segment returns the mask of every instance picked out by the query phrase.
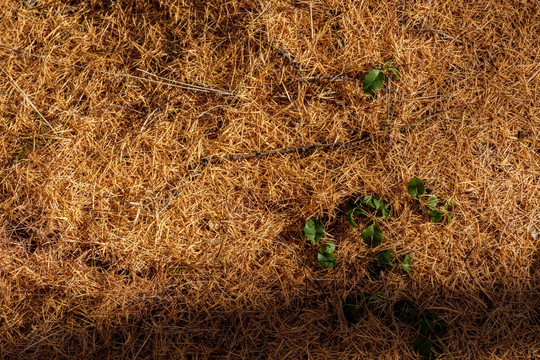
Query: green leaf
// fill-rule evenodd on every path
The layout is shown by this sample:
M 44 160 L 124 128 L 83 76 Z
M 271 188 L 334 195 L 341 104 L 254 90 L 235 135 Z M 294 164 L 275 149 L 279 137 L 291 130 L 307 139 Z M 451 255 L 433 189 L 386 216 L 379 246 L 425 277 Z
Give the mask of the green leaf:
M 391 208 L 389 204 L 384 200 L 379 199 L 377 196 L 370 195 L 366 195 L 361 199 L 361 204 L 371 208 L 375 210 L 374 214 L 377 216 L 388 217 L 390 213 Z M 366 214 L 366 211 L 363 211 L 363 214 Z
M 316 244 L 319 244 L 320 240 L 324 234 L 325 230 L 323 225 L 319 219 L 311 217 L 307 222 L 306 222 L 304 230 L 304 235 L 311 241 Z
M 381 212 L 382 216 L 386 218 L 389 217 L 391 211 L 391 207 L 389 203 L 384 202 L 384 206 L 382 207 Z
M 408 274 L 412 271 L 412 267 L 411 262 L 412 262 L 412 258 L 407 254 L 403 259 L 402 263 L 400 266 L 401 269 Z
M 358 215 L 365 215 L 365 212 L 359 206 L 356 201 L 351 200 L 347 203 L 345 210 L 346 216 L 349 223 L 355 228 L 357 228 L 357 225 L 354 220 L 354 217 Z
M 373 202 L 373 196 L 371 195 L 365 195 L 362 199 L 361 203 L 369 206 L 373 208 L 375 208 L 375 206 Z
M 408 192 L 414 199 L 418 200 L 420 195 L 421 196 L 424 194 L 425 190 L 424 184 L 422 180 L 418 177 L 414 177 L 409 181 L 408 186 Z
M 437 197 L 433 195 L 431 195 L 427 200 L 425 205 L 428 209 L 436 211 L 437 209 L 438 202 L 439 202 Z
M 380 254 L 377 258 L 376 261 L 377 259 L 378 264 L 383 265 L 393 265 L 391 261 L 390 260 L 392 253 L 392 248 L 381 253 Z
M 335 265 L 335 258 L 334 254 L 325 252 L 321 253 L 319 250 L 317 259 L 319 263 L 319 264 L 326 268 L 333 268 Z
M 332 241 L 328 241 L 328 242 L 320 246 L 319 251 L 320 253 L 324 253 L 333 254 L 335 250 L 336 246 L 335 245 Z
M 432 223 L 440 223 L 443 218 L 444 218 L 444 214 L 441 212 L 437 210 L 431 210 L 429 214 Z
M 450 201 L 449 201 L 445 203 L 445 206 L 446 210 L 453 210 L 456 205 L 454 202 Z
M 368 246 L 373 248 L 379 246 L 383 241 L 384 237 L 382 232 L 380 228 L 374 223 L 373 224 L 367 227 L 366 228 L 362 233 L 362 237 L 365 242 Z
M 365 93 L 369 95 L 373 95 L 377 91 L 383 86 L 385 78 L 384 72 L 378 69 L 373 69 L 367 73 L 364 77 L 363 82 L 363 89 Z
M 431 341 L 427 338 L 423 336 L 418 336 L 414 342 L 413 347 L 420 355 L 424 356 L 431 357 L 432 353 L 432 345 Z
M 343 310 L 345 317 L 349 322 L 353 323 L 357 323 L 359 318 L 359 314 L 358 309 L 356 298 L 351 295 L 348 295 L 345 300 L 344 304 L 343 305 Z

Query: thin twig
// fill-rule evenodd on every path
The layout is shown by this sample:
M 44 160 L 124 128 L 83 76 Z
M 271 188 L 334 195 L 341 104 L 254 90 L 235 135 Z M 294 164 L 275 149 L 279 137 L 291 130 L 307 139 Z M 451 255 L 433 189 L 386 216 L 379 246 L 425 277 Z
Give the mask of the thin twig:
M 160 77 L 151 73 L 140 70 L 147 74 L 166 80 L 164 81 L 160 81 L 129 74 L 109 72 L 75 64 L 62 61 L 39 55 L 32 54 L 25 51 L 2 44 L 0 44 L 0 47 L 13 51 L 52 62 L 98 73 L 114 76 L 128 78 L 158 84 L 194 91 L 209 93 L 215 93 L 221 95 L 241 97 L 243 96 L 233 94 L 225 91 L 194 85 Z
M 185 89 L 210 93 L 215 93 L 221 95 L 231 96 L 235 96 L 234 94 L 224 91 L 204 86 L 195 85 L 174 80 L 162 77 L 152 73 L 146 71 L 142 69 L 137 68 L 137 70 L 145 74 L 152 76 L 169 83 L 176 84 L 180 87 L 185 87 Z
M 17 84 L 15 81 L 7 71 L 1 66 L 0 65 L 0 70 L 6 74 L 12 84 L 20 93 L 29 104 L 37 113 L 43 122 L 53 131 L 55 135 L 59 135 L 56 131 L 41 113 L 24 92 Z
M 137 213 L 135 218 L 133 222 L 130 227 L 130 230 L 132 230 L 136 224 L 139 218 L 141 211 L 141 207 L 138 207 Z
M 356 79 L 342 76 L 343 75 L 335 75 L 337 76 L 321 77 L 310 77 L 302 79 L 308 82 L 312 82 L 329 81 L 343 81 L 341 82 L 353 81 L 357 82 L 360 80 Z
M 390 294 L 387 287 L 387 285 L 386 280 L 384 275 L 384 271 L 381 270 L 380 273 L 383 284 L 385 296 L 385 299 L 388 306 L 389 303 Z
M 463 44 L 463 42 L 462 41 L 451 36 L 447 34 L 440 30 L 430 26 L 427 26 L 429 27 L 419 29 L 415 29 L 419 32 L 428 31 L 433 32 L 444 37 L 451 39 L 461 44 Z
M 480 290 L 486 297 L 490 302 L 490 306 L 494 303 L 493 299 L 491 297 L 484 289 L 474 276 L 472 274 L 469 268 L 467 261 L 472 252 L 477 246 L 478 245 L 474 245 L 472 249 L 469 252 L 464 259 L 464 263 L 467 271 L 470 276 L 473 280 Z M 485 304 L 483 305 L 487 308 L 489 308 L 489 306 Z
M 213 157 L 211 156 L 203 158 L 201 162 L 196 165 L 207 164 L 211 164 L 220 163 L 228 161 L 236 161 L 255 158 L 295 153 L 302 153 L 311 152 L 320 149 L 327 149 L 339 151 L 343 151 L 348 149 L 357 147 L 365 143 L 370 137 L 365 135 L 361 140 L 349 142 L 340 142 L 325 144 L 321 144 L 307 145 L 295 147 L 277 149 L 275 150 L 261 151 L 249 153 L 231 155 L 227 155 L 219 157 Z M 198 166 L 192 167 L 190 168 L 195 168 Z

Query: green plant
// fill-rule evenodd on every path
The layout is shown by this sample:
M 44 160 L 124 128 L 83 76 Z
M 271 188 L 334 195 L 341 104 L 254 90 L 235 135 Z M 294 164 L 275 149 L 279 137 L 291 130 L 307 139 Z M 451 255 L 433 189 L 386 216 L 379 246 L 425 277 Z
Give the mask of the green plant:
M 365 196 L 350 200 L 347 204 L 345 210 L 347 219 L 351 225 L 356 229 L 357 225 L 354 219 L 354 217 L 361 215 L 362 216 L 366 216 L 370 214 L 377 217 L 381 217 L 386 218 L 390 216 L 391 212 L 391 206 L 387 201 L 379 199 L 379 197 L 372 195 L 365 195 Z
M 401 270 L 402 270 L 408 274 L 412 271 L 412 257 L 411 259 L 410 255 L 406 254 L 404 257 L 400 266 Z
M 430 221 L 434 223 L 447 223 L 451 221 L 454 215 L 453 211 L 455 207 L 454 203 L 449 201 L 447 202 L 443 202 L 434 195 L 426 192 L 423 180 L 417 177 L 413 177 L 409 182 L 407 188 L 408 188 L 408 192 L 412 198 L 416 200 L 423 206 L 428 209 Z
M 383 68 L 381 69 L 376 68 L 371 70 L 364 76 L 363 81 L 363 90 L 365 94 L 372 95 L 380 89 L 384 84 L 386 76 L 386 72 L 389 71 L 393 74 L 396 80 L 399 80 L 400 78 L 397 70 L 392 64 L 393 59 L 388 59 L 384 64 Z
M 321 240 L 325 232 L 324 226 L 320 220 L 313 217 L 308 219 L 305 225 L 304 230 L 304 234 L 308 240 L 309 240 L 318 247 L 317 256 L 317 260 L 320 265 L 326 268 L 333 268 L 335 265 L 335 257 L 334 253 L 336 248 L 335 244 L 329 240 L 325 242 L 321 243 Z
M 419 200 L 419 196 L 423 195 L 425 191 L 424 183 L 423 183 L 422 179 L 418 178 L 419 177 L 415 177 L 411 179 L 410 180 L 408 184 L 408 192 L 414 199 Z
M 447 324 L 439 317 L 435 314 L 428 311 L 425 311 L 419 318 L 415 325 L 420 334 L 416 339 L 413 345 L 414 349 L 421 355 L 428 359 L 435 359 L 436 357 L 433 350 L 433 338 L 438 339 L 447 332 Z
M 382 230 L 374 223 L 367 227 L 366 228 L 362 233 L 362 237 L 364 241 L 368 246 L 373 248 L 378 246 L 383 242 L 384 238 L 384 236 Z
M 378 279 L 380 276 L 382 271 L 394 269 L 397 266 L 391 259 L 393 251 L 392 249 L 388 249 L 379 253 L 376 258 L 369 262 L 367 266 L 367 271 L 371 279 L 374 280 Z M 399 266 L 404 272 L 409 273 L 412 271 L 411 264 L 412 260 L 409 255 L 405 255 L 405 257 L 401 260 L 401 264 Z
M 335 257 L 334 252 L 336 247 L 334 243 L 330 241 L 328 241 L 328 242 L 320 246 L 319 246 L 317 259 L 320 265 L 327 268 L 333 268 L 335 265 Z
M 325 229 L 323 225 L 319 219 L 311 217 L 306 223 L 304 229 L 304 234 L 309 240 L 318 245 L 319 244 L 322 237 L 324 235 Z
M 348 294 L 343 305 L 343 309 L 345 317 L 349 322 L 353 323 L 357 323 L 364 307 L 365 296 L 361 291 L 355 296 Z
M 371 295 L 364 294 L 363 292 L 358 292 L 356 296 L 352 294 L 348 294 L 343 304 L 343 312 L 346 319 L 352 323 L 357 323 L 361 314 L 367 309 L 369 309 L 374 313 L 383 316 L 387 308 L 384 292 L 379 291 L 374 293 Z

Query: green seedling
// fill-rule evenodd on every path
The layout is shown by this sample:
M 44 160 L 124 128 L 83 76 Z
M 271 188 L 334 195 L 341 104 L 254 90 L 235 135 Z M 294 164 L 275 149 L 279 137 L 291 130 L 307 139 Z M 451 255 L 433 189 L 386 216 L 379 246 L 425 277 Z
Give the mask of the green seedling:
M 388 249 L 379 254 L 376 260 L 379 263 L 377 264 L 388 266 L 393 266 L 393 264 L 391 261 L 392 249 Z
M 357 301 L 355 297 L 351 295 L 347 295 L 347 296 L 343 305 L 343 310 L 345 317 L 349 322 L 353 323 L 357 323 L 359 319 Z
M 355 297 L 351 294 L 347 295 L 347 296 L 343 305 L 343 311 L 346 319 L 353 324 L 358 322 L 360 316 L 364 309 L 365 295 L 360 291 Z
M 316 218 L 312 217 L 306 223 L 304 229 L 304 234 L 308 240 L 309 240 L 318 247 L 317 258 L 318 263 L 322 266 L 326 268 L 333 268 L 335 265 L 335 257 L 334 253 L 336 248 L 335 244 L 331 241 L 327 241 L 321 244 L 321 240 L 325 232 L 324 226 L 320 220 Z
M 424 183 L 423 183 L 422 179 L 418 178 L 419 177 L 414 177 L 409 181 L 408 186 L 408 192 L 414 199 L 419 200 L 420 196 L 424 195 L 425 191 Z
M 313 243 L 318 245 L 319 244 L 322 237 L 324 235 L 325 229 L 323 225 L 319 219 L 311 217 L 306 223 L 304 229 L 304 234 L 306 238 L 313 242 Z
M 372 69 L 364 76 L 363 81 L 363 89 L 364 93 L 368 95 L 372 95 L 380 89 L 384 84 L 386 76 L 386 72 L 389 71 L 393 74 L 396 80 L 399 80 L 400 78 L 397 70 L 392 64 L 393 59 L 390 59 L 385 62 L 383 69 Z
M 328 241 L 328 242 L 320 246 L 318 250 L 318 257 L 317 257 L 319 264 L 326 268 L 333 268 L 335 265 L 335 257 L 334 252 L 336 247 L 334 243 L 330 241 Z
M 389 203 L 384 200 L 379 199 L 376 195 L 366 195 L 361 198 L 351 199 L 347 204 L 345 210 L 347 219 L 350 224 L 356 229 L 357 225 L 354 219 L 357 215 L 366 216 L 370 214 L 377 217 L 381 217 L 386 218 L 390 216 L 391 211 L 391 207 Z
M 383 232 L 381 230 L 375 223 L 372 223 L 371 225 L 365 228 L 361 235 L 364 241 L 369 247 L 374 248 L 378 246 L 383 242 L 384 238 Z
M 451 202 L 447 202 L 443 204 L 441 202 L 434 194 L 426 193 L 424 183 L 421 178 L 415 177 L 408 182 L 408 193 L 423 206 L 428 209 L 429 218 L 432 223 L 449 223 L 452 219 L 454 215 L 453 210 L 455 207 L 455 203 Z
M 409 254 L 405 255 L 400 266 L 401 270 L 407 273 L 409 275 L 412 270 L 412 259 Z

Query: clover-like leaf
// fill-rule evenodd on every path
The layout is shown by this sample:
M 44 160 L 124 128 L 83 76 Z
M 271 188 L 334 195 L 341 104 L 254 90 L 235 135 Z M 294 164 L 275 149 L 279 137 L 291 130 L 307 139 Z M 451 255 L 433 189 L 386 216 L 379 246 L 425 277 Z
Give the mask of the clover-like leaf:
M 384 85 L 385 75 L 384 71 L 377 69 L 372 69 L 364 76 L 363 83 L 363 92 L 369 95 L 373 95 L 377 91 Z
M 374 223 L 369 226 L 365 228 L 365 229 L 362 233 L 362 237 L 364 241 L 368 246 L 373 248 L 379 246 L 383 241 L 384 237 L 382 232 L 380 228 Z
M 365 212 L 358 203 L 351 199 L 347 204 L 345 210 L 346 216 L 349 223 L 355 228 L 357 228 L 357 225 L 355 221 L 354 222 L 354 217 L 358 215 L 365 215 Z
M 418 178 L 419 177 L 414 177 L 409 181 L 408 186 L 408 192 L 411 196 L 412 197 L 417 200 L 418 200 L 420 195 L 421 197 L 425 192 L 425 188 L 422 179 Z
M 311 241 L 316 244 L 319 244 L 322 237 L 324 235 L 325 229 L 323 225 L 319 219 L 311 217 L 307 222 L 306 222 L 304 230 L 304 235 Z
M 403 259 L 402 263 L 400 266 L 401 269 L 408 274 L 412 271 L 412 267 L 411 262 L 412 264 L 412 259 L 407 253 Z
M 333 253 L 323 252 L 321 254 L 320 250 L 317 255 L 318 255 L 317 259 L 320 265 L 321 265 L 326 268 L 333 268 L 335 265 L 335 257 Z
M 336 246 L 335 245 L 332 241 L 328 241 L 328 242 L 320 246 L 319 251 L 319 252 L 333 254 L 335 250 Z
M 437 210 L 431 210 L 429 214 L 431 222 L 435 223 L 439 223 L 443 220 L 445 216 L 444 213 L 441 212 Z

